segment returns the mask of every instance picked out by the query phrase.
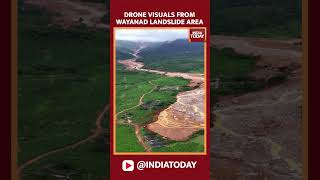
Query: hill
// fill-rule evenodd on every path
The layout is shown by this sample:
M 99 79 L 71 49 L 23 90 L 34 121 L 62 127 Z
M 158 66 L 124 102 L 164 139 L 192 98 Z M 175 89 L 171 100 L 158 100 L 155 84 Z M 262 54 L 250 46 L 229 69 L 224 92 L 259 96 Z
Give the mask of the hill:
M 52 22 L 52 15 L 40 8 L 33 6 L 27 6 L 19 11 L 18 28 L 18 87 L 19 91 L 18 108 L 18 139 L 19 146 L 18 157 L 18 167 L 23 167 L 20 172 L 21 178 L 25 180 L 46 179 L 53 179 L 52 172 L 77 172 L 70 176 L 71 179 L 85 179 L 89 176 L 93 179 L 100 179 L 108 175 L 107 168 L 108 157 L 104 155 L 109 153 L 107 132 L 109 123 L 107 112 L 101 113 L 109 102 L 109 93 L 108 62 L 109 52 L 108 35 L 105 31 L 80 27 L 64 28 L 55 25 L 49 26 Z M 69 149 L 60 150 L 75 144 L 91 135 L 96 127 L 96 121 L 99 115 L 103 115 L 103 121 L 99 124 L 106 128 L 102 134 L 87 142 Z M 42 155 L 52 152 L 46 156 Z
M 158 44 L 149 48 L 146 48 L 141 51 L 140 55 L 143 56 L 147 56 L 151 55 L 160 56 L 180 55 L 189 55 L 194 56 L 203 55 L 203 43 L 191 43 L 186 39 L 176 39 L 178 40 L 171 41 L 167 41 L 163 43 Z
M 279 38 L 295 38 L 300 36 L 301 32 L 301 0 L 225 0 L 223 1 L 213 1 L 212 6 L 211 14 L 213 18 L 211 26 L 214 34 L 238 35 L 266 37 Z
M 156 69 L 161 70 L 175 72 L 173 71 L 186 72 L 203 72 L 204 44 L 202 43 L 191 43 L 186 39 L 179 39 L 172 41 L 167 41 L 162 43 L 154 44 L 143 49 L 141 51 L 139 54 L 142 57 L 138 60 L 144 63 L 146 68 L 152 69 Z
M 139 48 L 140 44 L 132 41 L 121 40 L 117 40 L 116 43 L 116 56 L 117 60 L 121 60 L 133 58 L 134 56 L 132 54 L 135 50 Z

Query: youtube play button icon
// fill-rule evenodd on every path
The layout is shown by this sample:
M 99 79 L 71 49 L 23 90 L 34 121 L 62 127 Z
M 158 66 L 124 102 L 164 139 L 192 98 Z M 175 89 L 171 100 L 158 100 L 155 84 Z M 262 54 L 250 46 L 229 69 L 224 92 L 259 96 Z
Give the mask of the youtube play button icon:
M 134 169 L 134 162 L 131 160 L 124 160 L 122 163 L 122 170 L 125 171 L 133 171 Z

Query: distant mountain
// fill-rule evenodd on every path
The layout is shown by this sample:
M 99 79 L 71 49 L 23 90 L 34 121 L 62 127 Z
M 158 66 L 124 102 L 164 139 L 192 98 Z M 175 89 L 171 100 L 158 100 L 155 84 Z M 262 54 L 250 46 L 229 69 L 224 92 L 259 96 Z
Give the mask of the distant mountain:
M 130 41 L 124 40 L 117 40 L 116 43 L 117 49 L 125 49 L 129 51 L 129 52 L 133 52 L 135 50 L 140 47 L 141 43 L 139 42 Z
M 176 39 L 178 40 L 163 42 L 165 43 L 159 43 L 155 45 L 148 48 L 148 47 L 144 49 L 140 52 L 140 56 L 144 57 L 153 56 L 161 56 L 163 57 L 175 55 L 182 56 L 196 56 L 203 55 L 204 49 L 204 43 L 191 43 L 186 39 Z
M 121 40 L 117 40 L 116 43 L 116 56 L 117 60 L 121 60 L 133 58 L 133 57 L 132 53 L 141 46 L 140 45 L 140 44 L 136 42 L 130 41 Z

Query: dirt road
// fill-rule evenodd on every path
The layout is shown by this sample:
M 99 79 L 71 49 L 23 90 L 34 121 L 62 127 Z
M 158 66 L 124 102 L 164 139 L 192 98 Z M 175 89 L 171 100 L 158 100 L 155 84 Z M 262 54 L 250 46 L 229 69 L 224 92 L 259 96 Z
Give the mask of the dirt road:
M 139 142 L 144 148 L 146 152 L 151 152 L 151 147 L 146 143 L 142 134 L 141 133 L 141 128 L 143 128 L 139 125 L 134 125 L 135 129 L 135 134 Z
M 123 113 L 133 109 L 136 108 L 137 108 L 143 104 L 143 100 L 145 96 L 153 92 L 157 87 L 156 85 L 152 83 L 152 81 L 147 82 L 153 86 L 153 88 L 151 90 L 143 94 L 142 95 L 139 100 L 139 102 L 138 104 L 134 106 L 123 110 L 117 113 L 116 114 L 117 119 L 117 123 L 122 124 L 129 124 L 133 126 L 134 126 L 135 130 L 135 134 L 139 142 L 144 148 L 146 152 L 150 152 L 151 150 L 151 149 L 144 140 L 144 139 L 141 133 L 141 126 L 133 123 L 131 121 L 125 122 L 121 122 L 123 121 L 119 120 L 118 116 Z
M 91 135 L 84 139 L 76 142 L 72 144 L 53 150 L 37 156 L 25 162 L 20 166 L 19 167 L 17 173 L 18 171 L 18 177 L 21 178 L 21 174 L 24 169 L 28 166 L 50 155 L 58 153 L 66 150 L 75 148 L 83 144 L 88 142 L 93 139 L 97 137 L 103 133 L 102 122 L 103 117 L 109 109 L 109 104 L 105 106 L 102 112 L 101 112 L 96 120 L 95 125 L 96 123 L 96 127 Z
M 152 81 L 147 82 L 153 86 L 153 88 L 151 90 L 145 93 L 140 97 L 139 102 L 138 104 L 132 107 L 125 109 L 124 109 L 121 111 L 117 113 L 116 114 L 117 117 L 121 114 L 128 111 L 138 107 L 142 105 L 143 103 L 143 98 L 147 95 L 151 93 L 155 90 L 157 86 L 156 85 L 152 83 Z

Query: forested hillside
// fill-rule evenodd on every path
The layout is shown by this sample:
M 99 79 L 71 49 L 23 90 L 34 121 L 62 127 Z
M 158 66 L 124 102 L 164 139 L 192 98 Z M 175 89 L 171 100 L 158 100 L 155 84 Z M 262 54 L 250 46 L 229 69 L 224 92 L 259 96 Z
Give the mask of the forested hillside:
M 168 41 L 160 44 L 154 45 L 148 48 L 142 49 L 140 54 L 141 58 L 139 60 L 144 62 L 146 68 L 155 69 L 168 71 L 191 72 L 203 72 L 203 66 L 204 58 L 203 60 L 204 50 L 204 43 L 191 43 L 186 39 L 178 39 L 173 41 Z
M 212 21 L 211 22 L 212 32 L 215 34 L 238 35 L 283 38 L 290 38 L 299 37 L 301 32 L 301 0 L 216 0 L 212 1 L 211 8 Z

